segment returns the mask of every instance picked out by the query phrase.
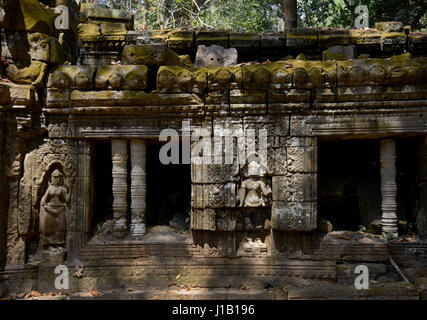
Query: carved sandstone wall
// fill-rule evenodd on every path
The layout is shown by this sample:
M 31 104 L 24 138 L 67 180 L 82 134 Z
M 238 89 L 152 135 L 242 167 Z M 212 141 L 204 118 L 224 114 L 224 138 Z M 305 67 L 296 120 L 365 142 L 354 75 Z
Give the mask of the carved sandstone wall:
M 202 286 L 217 285 L 224 275 L 234 274 L 236 284 L 248 275 L 255 281 L 277 274 L 284 279 L 316 280 L 330 282 L 336 278 L 338 260 L 386 263 L 388 244 L 384 239 L 361 245 L 347 246 L 332 241 L 314 245 L 318 227 L 317 204 L 318 141 L 322 139 L 379 139 L 389 146 L 380 153 L 383 165 L 382 188 L 384 230 L 394 232 L 396 227 L 394 139 L 405 136 L 425 137 L 427 132 L 427 34 L 412 32 L 398 23 L 380 24 L 377 29 L 357 30 L 290 29 L 280 34 L 247 34 L 212 31 L 175 31 L 171 30 L 133 31 L 133 18 L 130 13 L 82 4 L 77 16 L 77 6 L 70 4 L 73 19 L 69 31 L 61 32 L 53 28 L 53 8 L 46 7 L 36 0 L 2 1 L 1 6 L 0 163 L 0 265 L 15 288 L 34 287 L 37 278 L 50 279 L 53 267 L 66 257 L 72 264 L 75 257 L 87 261 L 88 276 L 101 287 L 111 286 L 106 266 L 116 268 L 120 279 L 139 272 L 141 286 L 151 281 L 160 287 L 182 270 L 183 277 Z M 237 134 L 265 129 L 267 134 L 267 161 L 265 167 L 257 167 L 249 161 L 239 165 L 236 149 L 229 164 L 191 164 L 191 238 L 181 243 L 168 244 L 144 242 L 146 201 L 146 141 L 156 140 L 164 128 L 180 129 L 184 120 L 191 121 L 190 135 L 198 127 L 206 130 L 211 143 L 224 127 Z M 112 183 L 115 230 L 123 236 L 114 243 L 92 244 L 94 144 L 98 139 L 111 143 Z M 65 215 L 65 245 L 48 252 L 40 251 L 40 213 L 45 211 Z M 227 67 L 194 67 L 197 46 L 213 44 L 236 49 L 240 63 Z M 425 187 L 420 187 L 418 208 L 419 236 L 425 236 Z M 425 145 L 420 153 L 420 172 L 425 178 Z M 165 257 L 168 267 L 162 269 L 158 257 Z M 262 142 L 258 135 L 252 142 L 258 147 Z M 136 239 L 122 238 L 130 232 Z M 75 278 L 74 289 L 82 286 Z M 235 257 L 254 260 L 240 262 Z M 226 152 L 222 144 L 217 153 Z M 125 199 L 129 190 L 131 204 Z M 337 45 L 349 48 L 329 49 Z

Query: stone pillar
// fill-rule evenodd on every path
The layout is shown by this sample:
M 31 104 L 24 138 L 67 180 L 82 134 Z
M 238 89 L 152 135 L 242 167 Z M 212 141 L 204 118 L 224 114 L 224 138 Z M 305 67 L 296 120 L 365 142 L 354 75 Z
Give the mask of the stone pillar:
M 417 232 L 419 237 L 423 239 L 427 239 L 427 178 L 427 137 L 423 137 L 425 138 L 421 142 L 420 151 L 420 155 L 419 186 L 418 204 L 417 209 L 418 213 L 417 218 Z
M 145 216 L 146 212 L 146 142 L 143 140 L 131 140 L 130 144 L 131 148 L 131 164 L 132 168 L 131 175 L 131 233 L 133 237 L 143 236 L 146 232 Z
M 396 199 L 397 188 L 396 181 L 396 148 L 394 139 L 384 139 L 380 141 L 380 151 L 381 173 L 381 195 L 382 203 L 381 201 L 382 217 L 382 229 L 384 236 L 386 231 L 390 232 L 395 236 L 399 235 L 398 234 L 397 204 Z
M 113 208 L 115 224 L 114 226 L 114 230 L 120 232 L 125 232 L 127 228 L 126 227 L 127 199 L 127 161 L 128 157 L 127 140 L 111 140 L 112 154 L 112 166 L 113 188 L 112 186 L 113 194 Z

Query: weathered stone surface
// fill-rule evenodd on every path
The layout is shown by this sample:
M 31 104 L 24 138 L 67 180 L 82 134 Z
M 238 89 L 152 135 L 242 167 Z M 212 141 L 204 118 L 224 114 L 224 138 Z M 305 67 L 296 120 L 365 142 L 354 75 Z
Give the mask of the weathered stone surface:
M 47 89 L 46 100 L 46 106 L 49 108 L 68 108 L 70 105 L 71 90 L 69 89 L 63 89 L 49 88 L 51 89 Z
M 366 85 L 408 83 L 416 83 L 422 79 L 425 75 L 426 70 L 425 63 L 421 60 L 411 60 L 407 61 L 403 60 L 393 60 L 389 61 L 377 59 L 366 59 L 362 60 L 358 60 L 341 62 L 337 62 L 338 68 L 338 86 Z
M 53 64 L 60 64 L 64 62 L 64 51 L 57 39 L 46 34 L 36 33 L 30 33 L 19 31 L 6 31 L 5 36 L 2 40 L 2 56 L 8 59 L 12 59 L 15 61 L 24 61 L 37 60 Z
M 318 230 L 323 233 L 329 233 L 333 231 L 333 226 L 330 221 L 326 220 L 327 219 L 322 219 L 319 224 L 319 226 Z
M 78 27 L 78 33 L 79 37 L 85 40 L 98 40 L 101 35 L 101 28 L 99 25 L 91 24 L 79 24 Z
M 171 67 L 161 66 L 157 74 L 157 91 L 164 93 L 193 93 L 202 94 L 207 87 L 208 69 L 204 68 L 200 68 L 190 69 L 175 67 Z
M 227 68 L 208 68 L 208 87 L 210 91 L 222 90 L 243 89 L 243 78 L 242 69 L 239 67 L 233 67 Z
M 98 67 L 95 78 L 95 87 L 99 89 L 112 89 L 119 90 L 117 89 L 134 90 L 145 90 L 147 85 L 148 77 L 148 70 L 146 66 L 108 66 Z
M 65 60 L 65 53 L 62 47 L 56 38 L 51 37 L 47 35 L 39 33 L 28 34 L 28 41 L 30 45 L 30 53 L 32 60 L 37 60 L 45 62 L 52 64 L 62 64 Z
M 261 37 L 261 46 L 264 48 L 284 48 L 286 45 L 286 34 L 284 33 L 278 33 L 276 34 L 262 34 Z
M 319 46 L 324 48 L 328 48 L 332 46 L 346 46 L 350 44 L 350 36 L 348 30 L 342 29 L 337 29 L 333 28 L 335 29 L 318 29 Z
M 220 46 L 227 48 L 229 44 L 229 35 L 227 32 L 217 31 L 198 31 L 196 34 L 196 46 L 199 47 L 200 45 L 209 46 L 214 44 Z
M 273 183 L 273 201 L 297 202 L 310 201 L 317 201 L 317 189 L 316 176 L 313 174 L 293 174 L 289 173 L 284 176 L 274 176 L 272 179 Z
M 194 230 L 210 230 L 212 231 L 216 230 L 216 215 L 215 210 L 211 209 L 202 209 L 200 210 L 192 210 L 191 217 L 191 228 Z
M 317 210 L 315 202 L 289 202 L 273 201 L 272 212 L 272 228 L 274 229 L 292 231 L 309 231 L 314 230 L 317 226 Z
M 105 36 L 124 36 L 127 34 L 127 30 L 126 25 L 122 23 L 102 22 L 100 25 L 101 34 Z
M 257 48 L 261 46 L 261 38 L 259 34 L 253 33 L 232 33 L 229 35 L 229 39 L 230 47 L 233 48 L 239 47 L 240 48 Z
M 306 146 L 302 147 L 298 146 L 294 147 L 295 146 L 288 146 L 287 149 L 287 171 L 298 173 L 296 172 L 306 173 L 313 172 L 317 172 L 317 147 Z
M 35 91 L 32 87 L 28 85 L 23 85 L 11 84 L 7 83 L 9 84 L 4 84 L 8 87 L 8 91 L 10 96 L 8 97 L 10 103 L 18 105 L 32 106 L 33 105 L 37 102 L 37 97 L 36 99 Z
M 47 72 L 47 64 L 37 61 L 33 61 L 30 66 L 26 67 L 20 69 L 13 65 L 9 65 L 7 68 L 7 72 L 9 79 L 16 83 L 23 84 L 30 84 L 35 86 L 39 86 L 43 85 L 43 81 Z
M 93 7 L 89 5 L 91 4 L 85 4 L 88 5 L 85 9 L 87 10 L 87 17 L 90 18 L 102 20 L 132 20 L 133 18 L 132 13 L 126 10 L 110 9 L 97 7 Z
M 353 46 L 333 46 L 335 47 L 331 47 L 327 50 L 322 52 L 322 59 L 323 61 L 334 60 L 351 60 L 355 59 L 356 53 L 355 47 Z
M 195 63 L 195 67 L 229 67 L 237 64 L 238 56 L 237 50 L 235 48 L 225 49 L 224 47 L 216 45 L 212 45 L 208 47 L 204 45 L 199 45 L 197 51 Z
M 142 31 L 128 31 L 126 38 L 126 43 L 134 44 L 139 45 L 143 45 L 147 44 L 150 45 L 154 45 L 167 46 L 167 42 L 170 30 L 144 30 Z
M 168 42 L 168 47 L 169 47 L 173 49 L 189 49 L 193 47 L 195 42 L 195 32 L 191 31 L 173 31 L 169 33 Z
M 50 73 L 47 85 L 48 88 L 69 89 L 75 89 L 88 90 L 94 88 L 94 76 L 96 71 L 96 67 L 80 66 L 59 66 Z
M 185 66 L 181 58 L 174 52 L 170 49 L 166 47 L 162 46 L 142 45 L 126 45 L 123 51 L 123 63 L 131 65 L 146 65 L 151 68 L 157 68 L 163 65 L 166 66 Z
M 392 21 L 388 22 L 379 22 L 375 24 L 375 28 L 380 31 L 389 32 L 401 32 L 403 29 L 403 23 L 398 21 Z
M 193 194 L 192 201 L 192 208 L 217 208 L 236 207 L 236 185 L 233 181 L 225 184 L 215 184 L 193 185 L 192 194 Z
M 295 29 L 286 29 L 286 48 L 293 48 L 310 47 L 317 46 L 318 42 L 318 32 L 314 29 L 309 29 L 299 28 Z
M 127 90 L 119 91 L 110 90 L 98 91 L 85 91 L 73 90 L 71 96 L 72 106 L 78 107 L 79 106 L 133 106 L 137 107 L 144 106 L 169 106 L 174 109 L 183 111 L 184 106 L 197 106 L 203 107 L 203 102 L 197 96 L 190 94 L 156 94 L 146 93 L 139 90 L 131 91 Z
M 47 34 L 52 34 L 54 31 L 54 21 L 55 17 L 54 13 L 46 9 L 43 4 L 36 0 L 20 0 L 16 1 L 6 1 L 3 5 L 5 14 L 2 23 L 6 27 L 10 29 L 17 30 L 36 32 Z

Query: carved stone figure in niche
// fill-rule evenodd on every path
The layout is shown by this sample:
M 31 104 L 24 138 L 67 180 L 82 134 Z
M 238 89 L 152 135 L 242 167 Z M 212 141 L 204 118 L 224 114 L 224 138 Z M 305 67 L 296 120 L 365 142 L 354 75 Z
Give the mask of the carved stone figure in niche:
M 272 192 L 270 186 L 262 180 L 262 173 L 265 172 L 265 168 L 260 163 L 261 159 L 252 157 L 247 166 L 247 175 L 249 179 L 244 180 L 242 183 L 238 193 L 238 201 L 240 207 L 256 207 L 265 206 Z
M 65 242 L 66 222 L 66 210 L 71 198 L 71 194 L 68 188 L 63 185 L 64 175 L 57 169 L 53 171 L 49 185 L 41 200 L 40 207 L 40 227 L 39 229 L 42 235 L 42 247 L 55 246 L 64 246 Z

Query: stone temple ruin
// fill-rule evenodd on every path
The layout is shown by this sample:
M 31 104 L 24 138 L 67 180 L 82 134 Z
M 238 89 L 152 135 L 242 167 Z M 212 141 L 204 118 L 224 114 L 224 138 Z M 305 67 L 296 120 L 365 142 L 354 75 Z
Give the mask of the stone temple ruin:
M 220 289 L 265 288 L 269 285 L 281 291 L 262 291 L 272 298 L 426 298 L 427 278 L 427 56 L 427 33 L 417 33 L 397 22 L 378 23 L 376 29 L 356 30 L 332 29 L 289 29 L 279 34 L 259 34 L 216 31 L 133 30 L 133 16 L 129 12 L 95 7 L 89 4 L 76 5 L 74 1 L 1 0 L 0 125 L 0 295 L 33 291 L 54 292 L 55 267 L 62 264 L 70 266 L 70 292 L 135 288 L 143 290 L 186 287 Z M 183 122 L 190 123 L 189 136 L 198 128 L 207 132 L 214 153 L 225 154 L 225 144 L 214 144 L 214 138 L 226 128 L 233 146 L 238 145 L 236 133 L 256 132 L 252 142 L 260 150 L 262 129 L 266 134 L 267 159 L 264 167 L 248 158 L 240 163 L 236 147 L 228 163 L 160 163 L 159 153 L 166 142 L 158 139 L 164 128 L 177 131 L 181 158 L 187 145 L 193 150 L 198 145 L 183 134 Z M 54 6 L 66 4 L 70 10 L 70 27 L 66 31 L 54 28 Z M 354 290 L 355 266 L 368 265 L 372 289 Z M 399 271 L 412 282 L 405 283 Z

